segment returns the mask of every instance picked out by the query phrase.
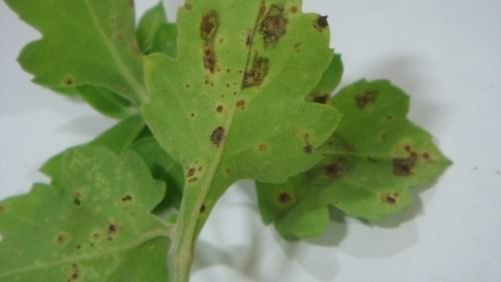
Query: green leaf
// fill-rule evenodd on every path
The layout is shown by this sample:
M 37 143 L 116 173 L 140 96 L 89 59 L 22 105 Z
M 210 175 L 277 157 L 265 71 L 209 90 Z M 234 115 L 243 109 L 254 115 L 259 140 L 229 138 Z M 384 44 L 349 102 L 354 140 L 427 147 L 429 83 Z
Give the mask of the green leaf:
M 190 262 L 195 238 L 217 200 L 231 184 L 238 180 L 247 178 L 270 182 L 283 182 L 289 177 L 310 168 L 321 160 L 322 156 L 315 149 L 331 135 L 339 119 L 339 114 L 331 107 L 315 103 L 305 102 L 305 98 L 317 84 L 332 60 L 333 53 L 329 46 L 330 32 L 325 18 L 318 15 L 301 13 L 301 0 L 279 1 L 238 0 L 233 2 L 192 0 L 186 3 L 178 13 L 177 59 L 161 54 L 152 54 L 145 58 L 145 81 L 152 100 L 141 108 L 146 122 L 161 145 L 184 168 L 186 180 L 179 218 L 179 230 L 175 244 L 175 251 L 177 255 L 175 281 L 186 281 L 189 271 L 179 269 Z
M 177 29 L 176 25 L 171 23 L 165 23 L 160 25 L 156 33 L 155 38 L 150 52 L 158 52 L 163 53 L 173 58 L 177 57 L 177 47 L 176 45 Z
M 308 100 L 318 103 L 326 103 L 331 95 L 336 89 L 339 85 L 341 81 L 344 70 L 341 55 L 335 54 L 332 59 L 331 63 L 324 73 L 322 78 L 315 88 L 313 90 L 308 98 Z
M 35 185 L 30 193 L 0 202 L 0 233 L 3 239 L 0 243 L 0 281 L 139 281 L 137 277 L 151 277 L 148 281 L 166 281 L 165 258 L 162 257 L 169 243 L 166 237 L 170 231 L 167 226 L 150 212 L 163 197 L 164 191 L 163 185 L 151 177 L 147 167 L 135 153 L 129 152 L 119 156 L 104 148 L 79 148 L 66 153 L 63 162 L 64 171 L 61 186 Z M 140 262 L 149 261 L 151 255 L 160 260 L 154 263 L 136 264 Z
M 167 184 L 168 190 L 167 195 L 159 206 L 155 210 L 156 213 L 161 213 L 172 207 L 178 207 L 181 201 L 184 182 L 184 171 L 181 165 L 176 162 L 164 151 L 153 137 L 142 138 L 132 145 L 131 149 L 140 155 L 150 169 L 154 178 L 163 181 Z
M 100 88 L 86 85 L 77 88 L 81 98 L 85 101 L 96 110 L 101 113 L 109 117 L 119 119 L 125 118 L 138 111 L 133 110 L 133 105 L 127 100 L 123 98 L 117 94 L 104 88 Z
M 167 16 L 164 9 L 162 2 L 159 2 L 158 4 L 146 12 L 142 17 L 139 22 L 137 29 L 137 39 L 139 46 L 143 53 L 147 54 L 151 53 L 152 48 L 154 44 L 157 32 L 160 26 L 167 21 Z
M 319 235 L 328 225 L 328 206 L 334 206 L 343 211 L 348 215 L 369 220 L 382 218 L 408 207 L 411 203 L 411 196 L 409 188 L 431 184 L 451 163 L 436 147 L 431 136 L 406 118 L 409 107 L 409 98 L 403 91 L 386 81 L 376 81 L 370 82 L 363 80 L 345 88 L 337 95 L 330 99 L 327 103 L 334 105 L 344 114 L 344 118 L 335 133 L 321 150 L 327 155 L 324 161 L 307 172 L 292 178 L 285 184 L 277 185 L 260 183 L 257 188 L 260 208 L 265 223 L 274 223 L 278 231 L 286 238 L 303 238 Z
M 71 88 L 87 85 L 103 88 L 118 94 L 136 104 L 147 99 L 143 81 L 142 55 L 136 41 L 134 26 L 134 16 L 133 1 L 127 0 L 76 0 L 72 1 L 62 0 L 6 0 L 7 4 L 26 22 L 42 33 L 42 39 L 32 42 L 25 47 L 19 57 L 19 61 L 25 70 L 34 75 L 34 82 L 64 92 L 71 92 Z
M 144 129 L 145 125 L 140 115 L 134 115 L 118 123 L 110 129 L 106 131 L 84 146 L 99 147 L 104 147 L 118 154 L 125 152 Z M 46 175 L 52 178 L 52 183 L 60 183 L 62 178 L 63 160 L 64 152 L 62 152 L 53 157 L 44 164 L 42 166 L 40 170 L 42 172 Z

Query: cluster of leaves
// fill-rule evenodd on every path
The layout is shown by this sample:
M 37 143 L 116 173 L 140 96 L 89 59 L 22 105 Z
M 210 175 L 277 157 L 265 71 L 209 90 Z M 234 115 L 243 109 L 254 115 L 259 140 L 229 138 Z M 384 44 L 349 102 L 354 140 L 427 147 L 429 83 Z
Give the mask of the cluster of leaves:
M 389 215 L 411 205 L 410 188 L 433 182 L 450 163 L 433 144 L 431 136 L 406 118 L 409 106 L 408 95 L 386 81 L 358 81 L 331 97 L 341 80 L 343 69 L 341 58 L 329 48 L 330 34 L 326 17 L 301 13 L 301 0 L 235 0 L 231 2 L 190 0 L 179 10 L 177 23 L 168 23 L 161 3 L 148 11 L 135 26 L 133 0 L 6 0 L 9 6 L 26 22 L 42 33 L 42 38 L 25 46 L 19 58 L 22 67 L 34 76 L 34 82 L 63 94 L 77 96 L 101 113 L 120 120 L 116 125 L 89 143 L 68 150 L 50 159 L 40 170 L 51 178 L 51 184 L 36 184 L 30 193 L 0 202 L 0 281 L 188 281 L 195 241 L 216 202 L 232 184 L 241 179 L 256 180 L 260 209 L 265 223 L 272 223 L 287 240 L 319 235 L 329 223 L 329 208 L 333 206 L 354 217 L 371 220 Z

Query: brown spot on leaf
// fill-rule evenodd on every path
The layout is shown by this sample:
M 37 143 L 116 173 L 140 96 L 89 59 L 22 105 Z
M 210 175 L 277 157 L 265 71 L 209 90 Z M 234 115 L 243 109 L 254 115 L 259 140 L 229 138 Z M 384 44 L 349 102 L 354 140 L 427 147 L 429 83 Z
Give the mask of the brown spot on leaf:
M 92 239 L 96 241 L 100 239 L 100 234 L 96 232 L 97 233 L 93 233 L 92 235 Z
M 188 168 L 187 175 L 188 178 L 193 176 L 195 174 L 196 170 L 195 168 L 190 168 L 189 170 Z
M 281 192 L 280 194 L 279 192 L 277 199 L 280 204 L 285 204 L 283 205 L 289 204 L 292 200 L 292 196 L 287 192 Z
M 423 153 L 422 155 L 424 159 L 428 161 L 431 160 L 431 157 L 429 153 Z
M 417 162 L 417 157 L 413 155 L 409 157 L 404 159 L 394 159 L 393 162 L 393 173 L 398 176 L 408 176 L 412 175 L 413 171 L 413 168 L 416 166 Z
M 230 168 L 226 168 L 224 172 L 226 176 L 227 176 L 231 175 L 232 171 Z
M 107 230 L 108 230 L 108 234 L 112 235 L 117 233 L 119 229 L 117 225 L 113 224 L 109 224 Z
M 133 200 L 133 197 L 130 195 L 124 195 L 126 196 L 122 197 L 122 202 L 124 203 L 129 202 Z
M 283 14 L 284 10 L 283 7 L 276 5 L 272 5 L 268 13 L 262 22 L 259 31 L 263 38 L 266 47 L 272 47 L 279 41 L 282 36 L 286 34 L 286 30 L 288 21 Z
M 78 266 L 79 265 L 73 264 L 72 265 L 70 269 L 69 278 L 66 280 L 69 282 L 73 281 L 77 281 L 80 276 L 80 270 Z
M 396 193 L 382 193 L 381 196 L 381 200 L 385 203 L 392 205 L 394 205 L 398 204 L 399 198 L 400 198 L 400 194 L 395 192 Z
M 211 73 L 215 73 L 216 69 L 216 65 L 217 61 L 216 60 L 216 56 L 215 52 L 213 48 L 205 48 L 204 51 L 203 62 L 205 69 L 209 70 Z
M 313 102 L 317 103 L 324 104 L 326 103 L 329 97 L 329 95 L 321 94 L 316 94 L 313 98 Z
M 246 105 L 246 104 L 245 100 L 240 100 L 236 102 L 236 107 L 240 110 L 244 110 Z
M 186 8 L 184 9 L 191 10 L 192 10 L 192 5 L 189 3 L 185 3 L 184 7 Z
M 203 40 L 207 43 L 213 40 L 214 39 L 216 34 L 219 27 L 219 19 L 217 14 L 215 10 L 211 10 L 204 16 L 203 17 L 200 26 L 200 35 Z
M 70 77 L 65 77 L 63 81 L 64 84 L 69 87 L 73 86 L 74 82 L 74 80 Z
M 312 154 L 313 152 L 313 146 L 309 144 L 307 144 L 306 146 L 305 144 L 304 151 L 306 154 Z
M 377 98 L 377 91 L 367 90 L 367 91 L 363 93 L 356 96 L 355 98 L 357 106 L 361 109 L 367 108 L 366 107 L 370 104 L 371 104 L 375 102 Z
M 189 184 L 190 183 L 198 181 L 198 178 L 196 177 L 194 177 L 188 180 Z
M 218 113 L 222 113 L 224 111 L 224 107 L 221 105 L 219 105 L 216 109 L 216 110 Z
M 210 138 L 211 142 L 215 145 L 221 145 L 219 144 L 223 141 L 225 132 L 224 128 L 221 126 L 220 126 L 213 130 L 213 131 Z
M 207 208 L 204 203 L 203 205 L 202 203 L 202 206 L 200 208 L 200 213 L 205 213 L 205 212 Z
M 258 145 L 258 150 L 261 152 L 266 152 L 268 147 L 267 144 L 262 143 Z
M 328 21 L 328 16 L 318 16 L 318 17 L 314 23 L 314 27 L 318 30 L 321 31 L 328 27 L 329 26 Z
M 291 12 L 291 13 L 296 14 L 299 10 L 300 9 L 296 6 L 293 6 L 290 8 Z
M 250 70 L 247 71 L 244 76 L 243 87 L 244 88 L 246 88 L 261 85 L 265 78 L 268 73 L 269 65 L 269 60 L 266 58 L 257 56 L 257 53 L 255 57 L 254 57 L 252 65 Z
M 66 238 L 63 234 L 59 234 L 56 239 L 57 244 L 62 245 L 65 243 L 66 239 Z
M 334 180 L 338 179 L 345 175 L 348 169 L 348 167 L 347 162 L 343 159 L 337 159 L 337 160 L 330 162 L 326 163 L 323 167 L 322 169 L 324 174 L 328 177 Z

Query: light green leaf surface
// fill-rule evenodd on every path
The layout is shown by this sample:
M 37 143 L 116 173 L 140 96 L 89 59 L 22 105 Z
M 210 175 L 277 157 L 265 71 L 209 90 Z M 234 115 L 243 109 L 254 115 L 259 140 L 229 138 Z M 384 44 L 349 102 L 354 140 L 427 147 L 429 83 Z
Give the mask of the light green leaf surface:
M 303 238 L 319 235 L 326 227 L 329 221 L 328 206 L 334 206 L 351 216 L 366 219 L 378 219 L 401 210 L 411 204 L 411 196 L 409 188 L 431 184 L 450 165 L 450 161 L 437 149 L 430 134 L 415 125 L 406 118 L 409 107 L 409 98 L 403 91 L 386 81 L 375 81 L 369 82 L 363 80 L 347 87 L 328 101 L 344 114 L 344 118 L 333 136 L 321 149 L 327 156 L 324 161 L 306 173 L 291 178 L 288 183 L 279 185 L 258 183 L 258 197 L 263 218 L 266 223 L 274 223 L 278 231 L 286 238 Z
M 165 54 L 173 58 L 176 58 L 177 48 L 176 44 L 177 30 L 176 24 L 167 22 L 167 16 L 161 2 L 145 13 L 138 24 L 137 35 L 139 45 L 144 54 L 148 54 L 157 52 Z
M 132 145 L 131 149 L 138 153 L 148 166 L 154 178 L 163 181 L 167 184 L 168 190 L 167 196 L 164 199 L 156 209 L 155 212 L 162 212 L 173 207 L 179 207 L 181 201 L 184 182 L 184 171 L 181 165 L 176 162 L 163 150 L 155 139 L 152 136 L 148 137 L 142 138 Z
M 79 146 L 104 147 L 119 155 L 129 149 L 136 139 L 144 129 L 145 125 L 140 115 L 133 115 L 128 118 L 123 120 L 97 137 L 92 141 L 87 144 Z M 51 178 L 53 183 L 60 183 L 62 176 L 63 162 L 64 152 L 62 152 L 49 159 L 47 162 L 42 165 L 40 171 Z
M 331 95 L 336 89 L 339 85 L 341 81 L 343 75 L 344 69 L 343 64 L 341 59 L 341 55 L 335 54 L 332 59 L 331 63 L 324 73 L 321 80 L 311 92 L 307 100 L 319 103 L 326 103 Z
M 131 152 L 118 156 L 105 148 L 80 148 L 67 152 L 64 157 L 61 186 L 53 186 L 40 184 L 35 185 L 29 194 L 19 196 L 0 202 L 0 233 L 2 237 L 0 244 L 0 281 L 93 281 L 98 282 L 107 281 L 166 281 L 165 250 L 168 246 L 168 227 L 156 217 L 150 213 L 164 196 L 164 185 L 151 177 L 148 168 L 136 154 Z M 151 260 L 151 255 L 160 261 L 150 263 L 137 263 Z M 136 278 L 147 277 L 152 279 L 145 280 Z
M 81 86 L 77 88 L 81 98 L 89 104 L 89 105 L 102 114 L 112 118 L 119 119 L 125 118 L 138 111 L 134 109 L 132 104 L 127 100 L 123 98 L 115 93 L 104 88 L 100 88 L 86 85 L 87 86 Z
M 177 32 L 177 28 L 176 24 L 170 23 L 165 23 L 160 25 L 155 35 L 155 38 L 151 49 L 151 53 L 157 52 L 166 54 L 172 58 L 175 58 L 177 55 L 177 48 L 176 44 Z
M 138 24 L 137 31 L 137 39 L 139 46 L 143 53 L 147 54 L 151 53 L 152 48 L 156 37 L 156 34 L 161 25 L 167 22 L 167 16 L 164 9 L 162 2 L 159 2 L 157 5 L 147 11 L 141 18 Z
M 142 55 L 136 41 L 134 26 L 134 12 L 133 1 L 127 0 L 76 0 L 72 1 L 64 0 L 6 0 L 7 4 L 26 22 L 42 33 L 42 38 L 27 45 L 23 50 L 18 60 L 25 70 L 34 75 L 34 82 L 66 93 L 75 87 L 87 85 L 103 88 L 118 94 L 136 104 L 147 99 L 143 81 Z
M 178 53 L 176 59 L 160 54 L 153 54 L 145 58 L 145 81 L 152 100 L 141 108 L 146 122 L 161 145 L 185 169 L 186 183 L 178 222 L 179 230 L 175 246 L 178 261 L 172 262 L 179 266 L 190 262 L 195 238 L 217 200 L 226 189 L 237 180 L 248 178 L 271 182 L 283 182 L 290 176 L 310 168 L 323 158 L 315 149 L 331 135 L 339 119 L 339 115 L 333 108 L 316 103 L 305 102 L 305 98 L 317 84 L 332 60 L 333 52 L 329 47 L 330 32 L 325 18 L 315 14 L 302 14 L 300 0 L 276 0 L 264 2 L 258 0 L 218 1 L 189 0 L 178 12 Z M 175 282 L 187 280 L 188 273 L 184 270 L 176 278 Z

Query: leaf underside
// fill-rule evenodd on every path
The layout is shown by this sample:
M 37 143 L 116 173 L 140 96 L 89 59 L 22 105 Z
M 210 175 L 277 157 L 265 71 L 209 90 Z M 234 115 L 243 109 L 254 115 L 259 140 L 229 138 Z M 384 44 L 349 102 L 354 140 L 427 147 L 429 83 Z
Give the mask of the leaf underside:
M 406 117 L 409 107 L 409 97 L 401 90 L 386 81 L 369 81 L 362 80 L 341 90 L 340 93 L 326 101 L 345 115 L 338 128 L 327 143 L 320 149 L 326 157 L 321 163 L 307 172 L 291 178 L 287 183 L 278 185 L 259 183 L 257 188 L 260 208 L 265 223 L 274 223 L 278 231 L 286 238 L 302 238 L 316 236 L 323 232 L 329 222 L 328 206 L 334 206 L 350 216 L 369 220 L 382 218 L 408 207 L 411 203 L 411 193 L 409 188 L 431 184 L 450 165 L 450 161 L 440 153 L 429 134 L 409 121 Z
M 150 277 L 152 281 L 166 281 L 167 277 L 165 251 L 170 243 L 165 237 L 165 226 L 161 221 L 150 213 L 163 197 L 164 193 L 163 185 L 151 178 L 148 168 L 135 153 L 128 153 L 118 156 L 107 149 L 87 147 L 71 150 L 65 154 L 63 164 L 64 169 L 60 186 L 36 184 L 29 194 L 19 196 L 0 202 L 0 233 L 3 239 L 0 243 L 0 281 L 140 281 L 139 277 Z M 146 264 L 140 262 L 149 261 L 153 256 L 157 261 Z

